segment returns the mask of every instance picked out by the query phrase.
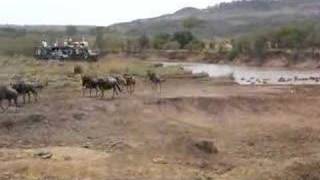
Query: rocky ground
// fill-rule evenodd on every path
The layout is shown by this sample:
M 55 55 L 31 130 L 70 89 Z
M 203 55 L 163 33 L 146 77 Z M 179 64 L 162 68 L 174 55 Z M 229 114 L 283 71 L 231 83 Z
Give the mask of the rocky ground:
M 173 180 L 177 179 L 204 180 L 218 179 L 227 180 L 267 180 L 271 179 L 312 180 L 320 178 L 320 123 L 319 98 L 320 92 L 317 86 L 300 87 L 278 86 L 238 86 L 227 80 L 214 80 L 206 78 L 195 79 L 191 78 L 168 78 L 164 84 L 161 94 L 153 90 L 145 78 L 139 78 L 135 95 L 122 94 L 119 98 L 111 99 L 111 92 L 103 99 L 96 97 L 81 96 L 80 79 L 76 76 L 68 78 L 70 82 L 57 86 L 50 85 L 42 91 L 40 101 L 18 108 L 17 113 L 13 107 L 7 112 L 0 115 L 0 179 L 66 179 L 151 180 Z

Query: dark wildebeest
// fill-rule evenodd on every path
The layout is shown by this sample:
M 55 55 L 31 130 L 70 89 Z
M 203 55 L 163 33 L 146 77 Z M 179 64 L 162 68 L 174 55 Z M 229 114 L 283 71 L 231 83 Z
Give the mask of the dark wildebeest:
M 12 100 L 13 100 L 16 107 L 17 109 L 18 105 L 18 92 L 14 89 L 12 87 L 6 86 L 0 86 L 0 109 L 1 107 L 2 111 L 4 111 L 9 108 L 10 105 L 11 107 Z M 2 105 L 2 101 L 4 100 L 8 100 L 9 104 L 8 108 L 4 108 Z
M 136 80 L 134 76 L 128 74 L 124 74 L 124 76 L 123 76 L 125 80 L 126 84 L 126 87 L 129 94 L 133 94 L 133 93 L 135 90 Z
M 87 75 L 81 77 L 82 79 L 82 93 L 84 97 L 85 93 L 85 90 L 88 89 L 89 89 L 90 97 L 92 94 L 92 89 L 95 89 L 96 91 L 96 96 L 98 96 L 98 90 L 99 92 L 98 85 L 98 79 L 90 76 L 85 76 Z
M 156 88 L 156 89 L 159 88 L 161 94 L 161 87 L 163 81 L 164 83 L 164 80 L 160 78 L 160 76 L 154 72 L 148 71 L 147 70 L 147 75 L 150 81 Z
M 109 90 L 111 89 L 113 90 L 113 94 L 112 98 L 114 98 L 114 96 L 119 94 L 119 92 L 123 92 L 122 91 L 117 80 L 116 79 L 116 78 L 110 76 L 103 78 L 99 78 L 98 81 L 98 87 L 101 92 L 101 98 L 105 97 L 104 96 L 104 92 L 105 90 Z
M 27 94 L 28 96 L 28 101 L 30 104 L 31 100 L 31 94 L 32 94 L 36 102 L 38 101 L 38 98 L 37 85 L 35 85 L 31 83 L 27 83 L 23 81 L 19 82 L 18 82 L 14 84 L 12 84 L 12 88 L 16 90 L 18 93 L 18 94 L 23 96 L 23 103 L 26 103 L 25 98 Z

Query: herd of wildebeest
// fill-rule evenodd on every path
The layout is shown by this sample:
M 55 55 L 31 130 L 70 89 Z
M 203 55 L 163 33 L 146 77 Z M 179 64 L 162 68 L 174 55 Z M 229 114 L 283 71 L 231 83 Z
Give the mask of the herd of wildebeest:
M 92 96 L 92 90 L 95 90 L 95 95 L 98 96 L 99 92 L 102 99 L 106 90 L 112 90 L 113 92 L 112 98 L 113 98 L 120 93 L 127 91 L 128 94 L 132 95 L 135 91 L 136 79 L 134 76 L 126 73 L 122 75 L 110 75 L 103 77 L 97 77 L 86 75 L 81 75 L 82 85 L 82 93 L 84 97 L 87 89 L 90 91 L 90 96 Z M 0 109 L 4 112 L 14 103 L 16 109 L 19 105 L 18 99 L 22 96 L 24 105 L 26 102 L 26 96 L 28 96 L 28 102 L 31 103 L 31 96 L 33 96 L 36 103 L 38 101 L 38 97 L 39 91 L 45 87 L 45 85 L 37 82 L 28 82 L 20 80 L 8 85 L 0 85 Z M 161 84 L 164 80 L 160 78 L 160 76 L 156 73 L 148 70 L 147 75 L 148 79 L 152 84 L 153 88 L 155 88 L 161 92 Z M 8 102 L 8 106 L 4 107 L 2 102 L 5 100 L 9 101 Z

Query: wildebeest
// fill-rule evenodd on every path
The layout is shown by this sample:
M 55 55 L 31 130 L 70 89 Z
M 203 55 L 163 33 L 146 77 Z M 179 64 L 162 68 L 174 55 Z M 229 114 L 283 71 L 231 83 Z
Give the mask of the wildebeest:
M 123 88 L 127 86 L 127 83 L 125 78 L 123 77 L 125 76 L 117 75 L 112 75 L 112 77 L 114 77 L 117 81 L 120 87 L 124 87 Z
M 38 101 L 38 97 L 37 86 L 33 84 L 24 82 L 25 81 L 19 81 L 21 82 L 17 82 L 11 85 L 13 89 L 15 89 L 18 93 L 18 94 L 23 96 L 23 103 L 26 103 L 25 98 L 27 94 L 28 96 L 28 101 L 30 104 L 31 100 L 31 94 L 32 94 L 36 102 Z
M 88 89 L 89 89 L 90 95 L 91 97 L 92 93 L 92 89 L 95 89 L 96 91 L 96 96 L 98 96 L 98 90 L 99 92 L 98 83 L 98 79 L 90 76 L 85 75 L 85 76 L 80 77 L 82 78 L 82 93 L 84 97 L 85 93 L 85 90 Z
M 126 84 L 126 87 L 129 94 L 133 94 L 133 93 L 135 90 L 136 80 L 134 76 L 128 74 L 124 74 L 124 76 L 123 76 L 125 80 Z
M 116 79 L 121 88 L 126 88 L 126 89 L 129 94 L 133 94 L 133 93 L 135 89 L 136 81 L 134 77 L 135 76 L 130 75 L 126 73 L 122 76 L 123 75 L 115 75 L 111 77 L 114 77 Z
M 111 90 L 113 90 L 113 94 L 112 98 L 114 98 L 114 96 L 119 94 L 119 92 L 123 92 L 122 91 L 117 80 L 115 80 L 117 79 L 111 76 L 108 76 L 104 78 L 99 78 L 97 83 L 98 85 L 98 87 L 101 92 L 101 96 L 103 99 L 104 95 L 104 91 L 107 90 L 113 89 Z
M 147 71 L 147 75 L 150 81 L 156 88 L 156 89 L 159 88 L 161 94 L 161 85 L 164 80 L 157 74 L 155 72 Z
M 16 107 L 18 107 L 18 92 L 16 90 L 9 86 L 0 86 L 0 109 L 1 107 L 2 111 L 5 111 L 7 108 L 4 108 L 2 105 L 2 101 L 4 100 L 8 100 L 9 104 L 8 108 L 10 106 L 12 102 L 12 100 L 13 100 Z

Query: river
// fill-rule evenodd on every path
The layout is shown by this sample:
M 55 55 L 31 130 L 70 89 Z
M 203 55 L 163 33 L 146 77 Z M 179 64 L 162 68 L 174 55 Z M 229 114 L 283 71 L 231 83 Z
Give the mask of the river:
M 254 67 L 247 67 L 228 65 L 207 64 L 201 63 L 163 63 L 164 66 L 181 66 L 184 70 L 194 73 L 192 74 L 204 73 L 208 74 L 211 78 L 226 77 L 232 77 L 236 83 L 243 85 L 282 85 L 320 85 L 320 70 L 294 70 L 286 68 L 276 68 Z

